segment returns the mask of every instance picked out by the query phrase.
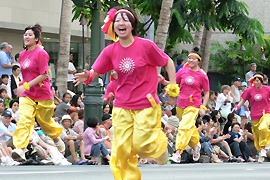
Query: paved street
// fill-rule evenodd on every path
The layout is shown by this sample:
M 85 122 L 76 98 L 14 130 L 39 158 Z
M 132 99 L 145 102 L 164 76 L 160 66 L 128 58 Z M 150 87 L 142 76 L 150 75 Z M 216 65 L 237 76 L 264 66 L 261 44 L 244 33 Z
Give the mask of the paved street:
M 270 163 L 265 163 L 261 164 L 255 163 L 227 163 L 225 164 L 192 164 L 170 165 L 158 166 L 160 165 L 144 165 L 140 167 L 142 174 L 142 180 L 189 180 L 193 180 L 197 179 L 202 180 L 210 180 L 214 179 L 223 180 L 233 179 L 250 180 L 258 179 L 263 180 L 270 180 Z M 34 179 L 43 180 L 80 180 L 85 179 L 108 180 L 112 180 L 114 179 L 108 166 L 67 166 L 69 167 L 61 166 L 19 166 L 17 167 L 0 167 L 0 180 L 30 180 Z

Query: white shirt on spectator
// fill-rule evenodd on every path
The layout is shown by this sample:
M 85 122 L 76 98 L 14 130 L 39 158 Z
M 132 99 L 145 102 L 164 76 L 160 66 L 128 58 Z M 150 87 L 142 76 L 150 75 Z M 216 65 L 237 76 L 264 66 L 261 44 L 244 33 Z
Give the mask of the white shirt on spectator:
M 77 70 L 76 69 L 72 62 L 69 62 L 69 65 L 68 70 L 75 71 L 73 70 Z M 74 77 L 74 75 L 72 74 L 68 74 L 68 78 L 67 81 L 70 82 L 68 81 L 73 81 L 72 77 L 73 79 Z

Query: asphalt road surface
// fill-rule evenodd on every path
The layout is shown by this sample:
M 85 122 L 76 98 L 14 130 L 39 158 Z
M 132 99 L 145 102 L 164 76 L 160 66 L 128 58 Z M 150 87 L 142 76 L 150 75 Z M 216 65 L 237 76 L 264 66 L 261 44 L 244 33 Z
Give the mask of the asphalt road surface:
M 202 164 L 196 163 L 198 164 L 188 164 L 170 165 L 170 164 L 162 166 L 158 165 L 144 165 L 139 168 L 142 173 L 142 180 L 212 180 L 255 180 L 270 180 L 270 163 L 228 163 L 220 164 L 206 163 Z M 109 167 L 110 166 L 76 166 L 34 166 L 0 167 L 0 180 L 33 180 L 31 179 L 40 180 L 108 180 L 112 180 L 114 179 Z

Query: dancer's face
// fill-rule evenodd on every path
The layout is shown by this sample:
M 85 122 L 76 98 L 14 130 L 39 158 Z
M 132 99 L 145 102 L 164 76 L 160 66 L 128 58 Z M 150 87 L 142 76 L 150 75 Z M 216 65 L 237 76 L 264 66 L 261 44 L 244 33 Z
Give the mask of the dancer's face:
M 257 89 L 260 89 L 262 85 L 262 82 L 257 78 L 254 79 L 254 84 Z
M 39 39 L 35 37 L 34 32 L 30 29 L 26 31 L 24 35 L 24 44 L 28 47 L 35 45 L 36 45 L 36 43 L 38 40 Z
M 196 56 L 192 56 L 192 55 L 188 57 L 188 63 L 190 68 L 192 69 L 197 67 L 199 63 L 200 62 Z
M 123 13 L 123 18 L 120 12 L 119 14 L 117 14 L 115 19 L 114 26 L 114 30 L 117 35 L 118 35 L 119 39 L 127 39 L 132 37 L 132 31 L 134 28 L 133 29 L 132 25 L 127 16 L 126 13 Z

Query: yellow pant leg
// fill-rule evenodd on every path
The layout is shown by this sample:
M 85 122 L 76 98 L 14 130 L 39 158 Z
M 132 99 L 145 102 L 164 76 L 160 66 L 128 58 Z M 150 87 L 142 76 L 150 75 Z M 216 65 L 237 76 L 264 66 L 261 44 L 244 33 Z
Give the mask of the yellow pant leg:
M 60 136 L 61 133 L 63 128 L 57 123 L 50 118 L 53 116 L 55 106 L 54 101 L 54 99 L 50 99 L 52 100 L 36 100 L 37 105 L 36 112 L 36 117 L 38 122 L 41 127 L 42 131 L 46 134 L 47 134 L 53 139 L 54 139 Z
M 265 147 L 269 144 L 270 140 L 270 131 L 268 127 L 269 127 L 270 123 L 270 114 L 266 114 L 262 116 L 262 118 L 258 121 L 252 121 L 252 128 L 255 139 L 254 140 L 254 144 L 258 152 L 260 152 L 261 148 L 261 147 Z
M 36 110 L 36 103 L 28 97 L 20 97 L 19 101 L 20 101 L 19 109 L 19 113 L 20 119 L 17 125 L 17 127 L 14 133 L 13 134 L 13 143 L 16 148 L 26 148 L 29 143 L 29 141 L 31 137 L 34 126 Z
M 165 133 L 162 131 L 161 126 L 161 108 L 160 104 L 155 104 L 154 107 L 152 103 L 152 107 L 141 110 L 135 110 L 134 113 L 135 113 L 134 118 L 134 125 L 133 144 L 134 152 L 140 156 L 142 158 L 158 158 L 166 151 L 168 142 Z
M 113 117 L 112 123 L 114 127 L 113 142 L 110 166 L 115 179 L 118 180 L 140 180 L 141 178 L 141 174 L 137 166 L 137 163 L 138 159 L 132 148 L 133 146 L 132 142 L 133 142 L 134 119 L 132 110 L 128 110 L 120 108 L 115 107 L 114 106 L 112 115 Z
M 198 115 L 199 109 L 191 106 L 190 106 L 186 108 L 180 108 L 178 107 L 176 108 L 179 119 L 179 124 L 178 133 L 176 139 L 176 149 L 178 150 L 180 149 L 182 154 L 183 150 L 187 147 L 188 144 L 191 148 L 194 148 L 198 143 L 200 139 L 200 138 L 199 134 L 195 125 L 196 119 Z

